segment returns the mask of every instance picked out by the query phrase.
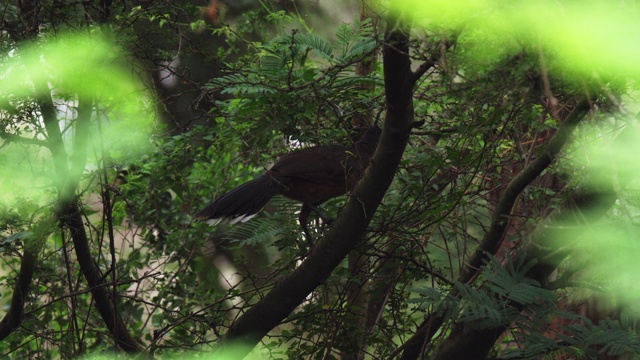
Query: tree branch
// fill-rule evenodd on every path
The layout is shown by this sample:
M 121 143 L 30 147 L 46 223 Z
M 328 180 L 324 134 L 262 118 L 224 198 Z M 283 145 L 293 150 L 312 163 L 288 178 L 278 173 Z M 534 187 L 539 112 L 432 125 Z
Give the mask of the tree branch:
M 245 345 L 241 353 L 233 352 L 234 356 L 241 356 L 253 347 L 273 328 L 289 315 L 317 286 L 321 285 L 330 274 L 359 242 L 384 195 L 392 181 L 408 140 L 413 113 L 412 98 L 412 83 L 410 79 L 410 61 L 408 55 L 408 39 L 407 32 L 398 20 L 391 20 L 386 43 L 383 53 L 383 62 L 385 78 L 385 88 L 387 96 L 387 115 L 380 143 L 362 180 L 358 183 L 339 217 L 304 262 L 288 276 L 280 281 L 268 294 L 234 322 L 216 350 L 218 355 L 229 351 L 229 345 Z
M 20 269 L 14 287 L 9 309 L 7 313 L 0 322 L 0 340 L 2 340 L 12 333 L 21 323 L 24 313 L 24 305 L 37 263 L 37 249 L 25 246 L 24 253 L 22 257 Z
M 604 216 L 617 200 L 616 188 L 625 187 L 632 179 L 623 167 L 613 167 L 611 172 L 605 173 L 591 174 L 589 178 L 606 179 L 595 184 L 588 180 L 569 194 L 564 202 L 536 227 L 530 237 L 530 241 L 519 255 L 526 257 L 525 263 L 535 261 L 535 265 L 527 272 L 527 277 L 534 279 L 547 289 L 554 285 L 548 282 L 549 278 L 563 260 L 570 255 L 571 246 L 565 246 L 577 240 L 575 229 L 594 223 Z M 473 329 L 468 326 L 463 330 L 465 339 L 461 336 L 452 337 L 444 344 L 440 359 L 449 359 L 461 353 L 456 348 L 472 348 L 479 353 L 488 353 L 503 332 L 507 329 L 507 324 L 493 329 Z M 626 152 L 625 143 L 635 143 L 637 139 L 637 130 L 632 126 L 628 126 L 614 141 L 614 146 L 620 146 Z M 521 304 L 511 304 L 512 306 L 521 311 Z M 561 238 L 564 244 L 557 244 Z
M 340 350 L 339 357 L 343 360 L 359 360 L 364 358 L 368 344 L 366 339 L 367 331 L 367 309 L 370 304 L 372 294 L 368 291 L 369 287 L 368 276 L 371 266 L 370 258 L 366 253 L 367 246 L 358 246 L 348 254 L 349 277 L 344 288 L 344 307 L 346 311 L 343 321 L 344 326 L 340 327 L 335 337 L 335 346 Z M 372 54 L 358 62 L 355 67 L 355 73 L 359 76 L 370 76 L 379 60 Z M 363 0 L 361 4 L 360 21 L 370 19 L 377 34 L 379 17 L 372 10 L 372 0 Z M 359 112 L 352 121 L 354 128 L 371 126 L 375 120 L 372 107 L 363 112 Z M 364 83 L 359 88 L 364 92 L 372 93 L 376 86 L 372 83 Z M 375 299 L 376 303 L 380 299 Z
M 502 240 L 508 225 L 508 219 L 517 198 L 522 191 L 545 170 L 558 155 L 577 125 L 589 111 L 590 107 L 589 99 L 583 98 L 578 103 L 537 158 L 518 174 L 507 186 L 495 210 L 490 227 L 486 234 L 460 274 L 457 281 L 463 283 L 471 283 L 489 254 L 495 254 Z M 430 314 L 418 328 L 414 336 L 405 343 L 402 359 L 415 359 L 419 357 L 424 345 L 436 332 L 442 324 L 444 319 L 441 315 Z M 468 354 L 477 353 L 479 357 L 484 356 L 481 352 L 468 350 L 473 345 L 486 340 L 482 336 L 495 337 L 494 333 L 485 332 L 474 337 L 466 333 L 459 337 L 473 341 L 473 344 L 466 344 L 464 348 L 452 349 L 452 351 L 464 351 Z M 444 359 L 452 354 L 442 351 L 435 357 Z M 448 296 L 457 296 L 458 292 L 453 287 Z M 499 334 L 505 329 L 489 329 L 495 331 Z M 451 337 L 462 334 L 454 332 Z M 491 343 L 488 350 L 495 344 Z
M 4 131 L 0 131 L 0 139 L 6 140 L 4 142 L 10 143 L 12 142 L 39 146 L 43 147 L 47 147 L 48 143 L 45 141 L 33 138 L 27 138 L 17 135 L 8 133 Z
M 426 60 L 413 72 L 411 77 L 411 81 L 416 82 L 428 71 L 436 65 L 439 60 L 443 58 L 444 54 L 455 44 L 459 35 L 456 34 L 450 38 L 452 39 L 443 39 L 441 46 L 441 52 L 438 54 L 433 54 Z
M 38 101 L 50 144 L 49 147 L 53 155 L 56 172 L 56 182 L 59 192 L 59 204 L 56 214 L 58 218 L 70 231 L 75 250 L 80 268 L 89 286 L 97 308 L 110 333 L 118 346 L 127 352 L 136 353 L 143 352 L 141 348 L 128 332 L 119 314 L 115 312 L 113 303 L 118 299 L 111 299 L 90 250 L 88 238 L 75 196 L 75 192 L 86 163 L 86 140 L 88 136 L 88 124 L 90 120 L 93 106 L 93 98 L 81 96 L 79 101 L 71 169 L 69 168 L 67 156 L 55 111 L 48 86 L 38 81 L 34 81 L 38 94 Z
M 464 283 L 472 281 L 485 260 L 487 260 L 487 254 L 495 254 L 503 238 L 508 226 L 511 211 L 520 193 L 544 171 L 555 159 L 565 145 L 576 126 L 583 119 L 590 109 L 589 99 L 583 98 L 578 103 L 573 110 L 559 128 L 540 154 L 507 185 L 495 210 L 490 227 L 477 248 L 461 272 L 458 281 Z
M 55 171 L 55 179 L 54 183 L 59 193 L 59 201 L 56 215 L 61 224 L 69 228 L 74 244 L 78 262 L 91 290 L 96 306 L 118 346 L 128 352 L 143 352 L 140 347 L 127 331 L 119 314 L 114 311 L 112 302 L 118 299 L 110 299 L 102 278 L 90 252 L 87 235 L 75 197 L 75 192 L 86 163 L 86 142 L 88 138 L 88 131 L 87 127 L 91 117 L 93 99 L 80 95 L 71 169 L 69 168 L 68 159 L 51 94 L 44 71 L 40 69 L 33 69 L 32 80 L 35 90 L 35 98 L 41 113 L 47 134 L 48 147 L 52 154 Z M 39 18 L 35 0 L 19 1 L 20 13 L 25 25 L 25 31 L 27 38 L 34 39 L 38 33 Z M 32 257 L 26 257 L 27 263 L 23 257 L 23 265 L 27 266 L 31 264 Z M 25 279 L 20 279 L 19 283 L 23 283 Z M 25 256 L 30 255 L 25 252 Z

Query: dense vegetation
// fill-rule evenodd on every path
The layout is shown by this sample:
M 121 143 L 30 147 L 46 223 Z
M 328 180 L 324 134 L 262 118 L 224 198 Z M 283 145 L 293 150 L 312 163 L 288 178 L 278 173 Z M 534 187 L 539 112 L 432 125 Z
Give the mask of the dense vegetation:
M 522 19 L 513 19 L 514 9 L 497 1 L 487 8 L 483 22 L 468 15 L 479 8 L 452 9 L 427 21 L 421 5 L 354 3 L 349 23 L 334 22 L 322 6 L 292 2 L 211 2 L 200 7 L 190 2 L 22 1 L 2 4 L 0 36 L 0 187 L 1 302 L 0 355 L 11 358 L 67 358 L 115 352 L 152 357 L 239 357 L 252 350 L 255 358 L 332 359 L 624 358 L 638 356 L 636 262 L 637 256 L 637 185 L 636 71 L 632 64 L 638 22 L 631 4 L 620 4 L 612 13 L 593 13 L 600 8 L 553 2 L 566 13 L 548 27 L 559 32 L 587 20 L 595 31 L 579 51 L 581 34 L 554 36 L 522 20 L 525 31 L 500 33 Z M 255 218 L 244 224 L 211 226 L 193 221 L 192 215 L 222 193 L 262 173 L 280 155 L 296 147 L 332 143 L 351 144 L 360 128 L 377 124 L 385 131 L 371 165 L 355 191 L 321 205 L 324 211 L 337 217 L 333 224 L 311 223 L 316 246 L 310 250 L 296 220 L 299 204 L 277 197 Z M 583 56 L 594 44 L 612 57 Z M 620 23 L 625 33 L 606 33 L 602 26 Z M 603 40 L 601 33 L 629 43 Z

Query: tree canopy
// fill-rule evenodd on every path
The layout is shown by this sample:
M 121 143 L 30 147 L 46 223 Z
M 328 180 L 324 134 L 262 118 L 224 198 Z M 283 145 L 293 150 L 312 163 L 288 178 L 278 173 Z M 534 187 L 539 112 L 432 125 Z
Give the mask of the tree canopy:
M 0 323 L 0 354 L 9 358 L 71 358 L 100 355 L 149 358 L 446 359 L 630 358 L 640 354 L 637 320 L 638 196 L 638 76 L 637 53 L 640 32 L 636 2 L 384 1 L 319 2 L 273 1 L 82 2 L 25 0 L 2 5 L 0 36 L 0 272 L 2 316 Z M 309 247 L 297 221 L 299 204 L 277 196 L 250 222 L 212 226 L 195 220 L 192 216 L 218 196 L 264 173 L 281 155 L 301 147 L 330 144 L 352 145 L 367 127 L 376 125 L 384 129 L 377 149 L 356 188 L 319 206 L 336 221 L 312 220 L 313 247 Z

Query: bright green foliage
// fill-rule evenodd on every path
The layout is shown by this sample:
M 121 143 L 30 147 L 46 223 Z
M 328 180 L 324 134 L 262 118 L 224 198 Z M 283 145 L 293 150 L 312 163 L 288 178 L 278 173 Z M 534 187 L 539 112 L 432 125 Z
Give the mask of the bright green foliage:
M 608 211 L 609 216 L 596 223 L 586 223 L 575 230 L 575 236 L 570 239 L 558 236 L 558 246 L 570 246 L 577 251 L 574 261 L 570 266 L 575 272 L 583 272 L 583 278 L 617 299 L 618 305 L 636 312 L 640 310 L 637 303 L 640 292 L 636 279 L 640 276 L 636 265 L 640 250 L 640 245 L 637 241 L 638 236 L 637 223 L 637 214 L 640 209 L 636 190 L 640 173 L 637 164 L 638 144 L 640 144 L 640 134 L 636 128 L 626 128 L 623 136 L 614 143 L 601 141 L 610 134 L 590 134 L 600 137 L 589 144 L 585 145 L 575 158 L 576 162 L 592 174 L 585 184 L 600 189 L 612 182 L 622 196 L 618 203 Z M 561 227 L 574 225 L 561 222 L 555 226 Z M 632 123 L 635 119 L 624 119 Z
M 148 106 L 151 100 L 141 84 L 130 72 L 130 67 L 123 58 L 124 54 L 107 36 L 97 32 L 84 34 L 72 33 L 25 44 L 5 58 L 0 69 L 0 106 L 5 120 L 0 120 L 5 129 L 11 129 L 13 135 L 33 138 L 36 144 L 45 145 L 42 119 L 30 118 L 34 113 L 33 103 L 24 100 L 32 96 L 34 90 L 42 96 L 49 96 L 48 92 L 43 93 L 42 84 L 51 84 L 55 95 L 54 101 L 59 104 L 60 111 L 70 111 L 58 119 L 69 149 L 73 138 L 73 107 L 80 97 L 94 99 L 98 109 L 95 114 L 96 118 L 91 125 L 91 155 L 108 150 L 111 159 L 120 161 L 137 156 L 148 148 L 148 139 L 153 128 L 153 113 L 149 113 Z M 0 199 L 4 202 L 12 202 L 21 197 L 39 198 L 43 196 L 42 202 L 50 200 L 42 190 L 62 174 L 54 174 L 50 152 L 46 149 L 34 147 L 25 148 L 17 142 L 13 144 L 7 142 L 0 158 L 0 163 L 5 170 L 0 174 Z M 97 165 L 103 159 L 93 158 L 92 163 Z M 12 115 L 26 122 L 11 121 Z M 41 168 L 35 170 L 33 164 Z
M 351 269 L 353 259 L 347 260 L 254 350 L 254 358 L 341 358 L 362 350 L 370 359 L 395 357 L 427 316 L 442 316 L 443 323 L 428 343 L 426 357 L 435 354 L 459 325 L 473 331 L 504 329 L 490 354 L 496 358 L 591 357 L 640 353 L 634 308 L 599 313 L 597 321 L 573 312 L 572 306 L 585 299 L 604 298 L 615 305 L 634 304 L 639 292 L 635 289 L 637 245 L 636 136 L 624 148 L 611 146 L 622 122 L 633 123 L 637 110 L 630 106 L 635 84 L 617 70 L 629 67 L 629 78 L 635 77 L 636 25 L 621 8 L 603 9 L 598 1 L 581 8 L 556 2 L 431 1 L 398 3 L 414 15 L 411 52 L 414 68 L 435 56 L 439 62 L 417 81 L 414 95 L 415 119 L 426 123 L 413 133 L 394 181 L 355 254 L 366 259 L 360 269 Z M 76 191 L 93 258 L 110 292 L 118 293 L 117 309 L 130 333 L 156 358 L 206 358 L 238 315 L 257 302 L 304 259 L 309 247 L 296 220 L 300 205 L 278 196 L 249 223 L 213 227 L 193 221 L 192 215 L 217 196 L 263 173 L 279 155 L 296 147 L 332 143 L 349 144 L 353 124 L 383 123 L 386 107 L 380 59 L 384 21 L 357 20 L 335 27 L 329 37 L 312 30 L 299 14 L 276 10 L 265 2 L 228 22 L 223 11 L 214 25 L 197 6 L 180 3 L 175 7 L 131 6 L 116 13 L 114 23 L 124 47 L 149 51 L 146 67 L 176 60 L 188 63 L 187 50 L 209 33 L 226 44 L 197 49 L 214 58 L 224 74 L 206 80 L 204 89 L 194 87 L 198 100 L 213 98 L 206 117 L 149 136 L 150 119 L 180 93 L 152 100 L 132 78 L 132 69 L 116 46 L 96 26 L 89 26 L 86 36 L 63 37 L 46 31 L 31 44 L 3 41 L 0 84 L 0 190 L 1 303 L 8 305 L 24 251 L 36 247 L 39 259 L 21 327 L 0 342 L 0 356 L 68 358 L 103 353 L 110 357 L 115 347 L 78 265 L 70 235 L 52 215 L 57 205 L 54 168 L 31 82 L 47 80 L 54 91 L 54 100 L 72 110 L 57 116 L 70 161 L 74 159 L 77 101 L 86 96 L 94 98 L 88 163 Z M 510 181 L 539 155 L 563 121 L 546 102 L 552 94 L 562 114 L 586 88 L 598 90 L 596 115 L 575 132 L 573 144 L 520 194 L 510 214 L 500 250 L 490 254 L 474 282 L 456 280 L 494 220 L 496 206 Z M 606 187 L 610 179 L 590 176 L 597 171 L 614 175 L 618 200 L 602 222 L 582 230 L 546 221 L 556 211 L 564 210 L 579 186 Z M 528 260 L 523 250 L 538 231 L 559 226 L 558 251 L 579 242 L 548 284 L 528 276 L 541 259 Z M 131 24 L 157 34 L 181 33 L 179 50 L 137 42 Z M 320 206 L 330 216 L 338 215 L 345 198 L 337 198 Z M 315 239 L 325 233 L 327 226 L 315 221 L 310 226 Z M 355 65 L 370 61 L 372 72 L 356 73 Z M 594 7 L 611 18 L 590 15 Z M 364 348 L 353 350 L 360 335 Z M 627 108 L 632 116 L 621 116 L 618 110 Z M 451 34 L 457 35 L 455 46 L 449 46 Z M 368 297 L 364 305 L 353 298 Z M 596 150 L 584 152 L 587 143 Z
M 469 30 L 474 35 L 469 39 L 474 43 L 473 54 L 480 58 L 495 60 L 496 56 L 508 57 L 517 52 L 517 47 L 523 47 L 532 52 L 544 51 L 551 69 L 572 77 L 578 81 L 592 76 L 594 71 L 606 78 L 621 77 L 639 79 L 640 67 L 637 62 L 640 49 L 640 24 L 637 20 L 637 4 L 633 2 L 612 3 L 606 0 L 562 1 L 457 0 L 404 0 L 393 2 L 393 11 L 411 18 L 417 24 L 448 29 Z M 507 53 L 494 53 L 494 47 L 511 50 Z

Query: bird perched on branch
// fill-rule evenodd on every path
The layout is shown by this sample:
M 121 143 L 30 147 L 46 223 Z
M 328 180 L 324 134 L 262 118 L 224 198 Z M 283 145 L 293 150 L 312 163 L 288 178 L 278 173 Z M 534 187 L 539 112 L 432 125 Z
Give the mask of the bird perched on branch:
M 364 173 L 377 146 L 382 131 L 379 127 L 374 126 L 367 129 L 361 139 L 352 146 L 327 145 L 305 148 L 286 154 L 270 169 L 263 175 L 239 186 L 218 198 L 195 215 L 195 219 L 206 220 L 212 225 L 227 219 L 231 224 L 248 221 L 260 211 L 273 196 L 280 194 L 302 203 L 302 208 L 299 215 L 299 222 L 310 244 L 312 243 L 307 223 L 310 212 L 314 211 L 326 222 L 331 220 L 318 210 L 317 206 L 323 202 L 351 191 Z

